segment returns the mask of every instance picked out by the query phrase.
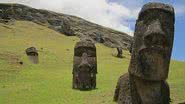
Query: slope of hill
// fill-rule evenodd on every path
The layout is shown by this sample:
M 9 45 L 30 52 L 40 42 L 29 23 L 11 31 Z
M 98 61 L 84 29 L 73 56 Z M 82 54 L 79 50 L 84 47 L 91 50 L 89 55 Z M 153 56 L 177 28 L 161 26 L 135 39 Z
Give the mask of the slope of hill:
M 103 44 L 110 47 L 115 47 L 120 46 L 124 48 L 128 48 L 130 45 L 132 37 L 124 33 L 110 29 L 87 21 L 81 18 L 73 16 L 60 13 L 56 13 L 51 11 L 36 9 L 26 6 L 18 4 L 0 4 L 0 11 L 1 13 L 0 18 L 9 18 L 18 20 L 22 20 L 31 21 L 41 25 L 43 25 L 52 29 L 58 32 L 63 33 L 66 35 L 70 36 L 74 36 L 75 35 L 80 37 L 83 35 L 88 36 L 95 40 L 96 40 L 97 36 L 103 40 Z
M 127 72 L 130 57 L 129 52 L 125 51 L 123 53 L 125 58 L 120 59 L 111 55 L 116 53 L 115 49 L 106 47 L 100 44 L 96 43 L 97 51 L 98 72 L 97 77 L 97 89 L 90 91 L 80 91 L 72 89 L 72 74 L 73 50 L 75 43 L 80 40 L 76 36 L 69 37 L 47 28 L 45 26 L 41 26 L 31 22 L 21 21 L 16 21 L 12 24 L 4 24 L 0 23 L 0 78 L 0 104 L 114 104 L 113 99 L 114 90 L 118 79 L 120 75 Z M 169 82 L 170 86 L 172 103 L 176 104 L 185 100 L 185 79 L 185 69 L 185 62 L 172 61 L 170 69 Z M 39 58 L 40 64 L 34 65 L 30 62 L 25 54 L 25 49 L 31 46 L 35 46 L 39 51 Z M 22 61 L 23 65 L 19 64 L 20 61 Z

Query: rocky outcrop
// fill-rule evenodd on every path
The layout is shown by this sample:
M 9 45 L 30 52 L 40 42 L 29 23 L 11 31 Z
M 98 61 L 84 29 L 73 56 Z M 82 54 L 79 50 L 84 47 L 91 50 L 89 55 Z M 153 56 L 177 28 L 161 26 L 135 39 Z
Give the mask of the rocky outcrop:
M 110 29 L 87 21 L 83 19 L 78 17 L 50 11 L 38 9 L 36 9 L 26 6 L 19 4 L 0 4 L 0 17 L 1 19 L 5 18 L 9 18 L 18 20 L 22 20 L 31 21 L 38 24 L 46 26 L 58 32 L 63 33 L 66 35 L 71 36 L 76 36 L 80 37 L 83 35 L 85 35 L 92 38 L 94 40 L 98 39 L 97 38 L 97 36 L 101 36 L 103 40 L 103 44 L 109 47 L 115 47 L 119 46 L 123 48 L 128 48 L 130 45 L 132 37 L 124 33 Z

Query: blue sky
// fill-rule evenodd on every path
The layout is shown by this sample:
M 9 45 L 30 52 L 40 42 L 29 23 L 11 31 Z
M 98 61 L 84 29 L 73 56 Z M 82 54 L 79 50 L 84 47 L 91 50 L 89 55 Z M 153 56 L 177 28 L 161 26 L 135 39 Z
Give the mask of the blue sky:
M 176 14 L 175 28 L 174 47 L 173 45 L 172 59 L 180 60 L 185 61 L 185 9 L 185 0 L 53 0 L 4 0 L 0 0 L 0 3 L 19 3 L 31 6 L 32 7 L 40 9 L 45 9 L 63 13 L 77 16 L 98 24 L 124 32 L 132 36 L 133 36 L 134 31 L 135 27 L 135 22 L 137 18 L 139 12 L 142 7 L 145 3 L 152 2 L 160 2 L 170 4 L 174 6 Z

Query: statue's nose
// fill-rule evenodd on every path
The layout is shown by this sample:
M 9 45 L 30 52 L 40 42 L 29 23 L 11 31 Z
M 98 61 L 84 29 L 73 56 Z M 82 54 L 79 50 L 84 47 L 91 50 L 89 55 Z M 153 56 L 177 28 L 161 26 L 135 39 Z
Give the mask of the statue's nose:
M 81 62 L 79 66 L 77 67 L 82 68 L 90 68 L 91 66 L 88 62 L 88 57 L 87 53 L 83 53 L 81 58 Z
M 144 36 L 144 40 L 146 44 L 157 45 L 163 45 L 164 42 L 166 42 L 166 37 L 167 39 L 166 35 L 161 26 L 161 24 L 159 20 L 157 20 L 153 22 L 148 26 L 146 33 L 145 31 Z
M 165 34 L 163 30 L 162 29 L 161 24 L 159 20 L 155 20 L 157 21 L 151 23 L 148 27 L 146 32 L 144 33 L 145 37 L 149 35 L 158 34 L 164 36 L 165 36 Z

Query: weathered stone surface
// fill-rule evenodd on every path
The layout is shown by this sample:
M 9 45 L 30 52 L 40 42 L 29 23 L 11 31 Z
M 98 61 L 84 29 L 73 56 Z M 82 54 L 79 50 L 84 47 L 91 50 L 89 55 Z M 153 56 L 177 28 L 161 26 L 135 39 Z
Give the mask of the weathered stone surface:
M 96 41 L 100 43 L 103 43 L 104 41 L 103 37 L 99 34 L 96 34 Z
M 166 4 L 156 3 L 149 3 L 145 5 L 144 5 L 139 15 L 136 25 L 133 44 L 132 49 L 132 54 L 129 69 L 128 68 L 129 72 L 128 79 L 127 77 L 123 78 L 123 81 L 119 80 L 117 86 L 124 86 L 121 88 L 127 88 L 127 91 L 123 90 L 121 94 L 123 95 L 116 95 L 119 96 L 130 96 L 131 94 L 131 104 L 169 104 L 170 100 L 170 96 L 169 87 L 166 81 L 168 74 L 172 48 L 173 44 L 174 32 L 174 10 L 172 6 Z M 122 103 L 126 100 L 124 99 L 117 104 L 130 104 L 130 102 L 126 103 Z M 130 93 L 122 93 L 125 92 L 129 92 L 130 90 Z
M 0 11 L 7 11 L 6 13 L 8 17 L 13 18 L 11 19 L 22 20 L 31 21 L 41 25 L 47 26 L 47 27 L 52 29 L 58 32 L 63 33 L 66 35 L 71 36 L 80 36 L 80 34 L 83 34 L 97 41 L 96 39 L 96 35 L 100 33 L 101 37 L 100 43 L 101 43 L 109 47 L 114 47 L 120 46 L 127 49 L 129 48 L 132 37 L 122 32 L 116 31 L 109 28 L 104 27 L 87 21 L 81 18 L 64 14 L 60 13 L 57 13 L 49 11 L 44 10 L 36 9 L 26 6 L 18 4 L 2 4 L 1 2 L 0 7 Z M 3 15 L 0 15 L 0 19 L 2 16 Z
M 131 91 L 130 93 L 131 89 L 130 89 L 129 74 L 127 73 L 121 76 L 120 77 L 117 83 L 117 84 L 114 95 L 114 101 L 115 101 L 119 104 L 132 104 L 131 99 Z
M 133 46 L 133 41 L 132 39 L 130 46 L 129 45 L 129 50 L 130 54 L 132 54 Z
M 25 51 L 27 55 L 32 63 L 37 64 L 39 63 L 38 52 L 36 48 L 34 47 L 29 47 L 31 48 L 27 48 Z
M 123 58 L 122 53 L 122 48 L 121 47 L 117 47 L 117 57 L 122 58 Z
M 129 76 L 130 82 L 132 102 L 132 104 L 169 104 L 170 100 L 170 95 L 169 86 L 166 81 L 162 80 L 160 81 L 156 81 L 146 80 L 139 77 L 137 77 L 133 75 L 130 74 Z
M 35 47 L 30 47 L 25 50 L 27 55 L 32 56 L 38 56 L 38 52 Z
M 146 5 L 145 4 L 140 13 L 136 24 L 136 28 L 134 36 L 133 52 L 129 69 L 129 72 L 134 75 L 148 80 L 165 80 L 168 76 L 169 62 L 170 62 L 172 46 L 173 46 L 174 28 L 174 12 L 173 7 L 170 6 L 165 4 L 155 3 L 150 3 Z M 149 8 L 150 6 L 151 4 L 151 8 Z M 165 9 L 168 8 L 170 9 Z
M 97 69 L 96 52 L 96 48 L 93 42 L 85 39 L 86 40 L 81 40 L 81 41 L 76 43 L 74 51 L 74 55 L 73 70 L 73 87 L 74 89 L 87 90 L 95 89 L 96 87 L 96 79 Z

